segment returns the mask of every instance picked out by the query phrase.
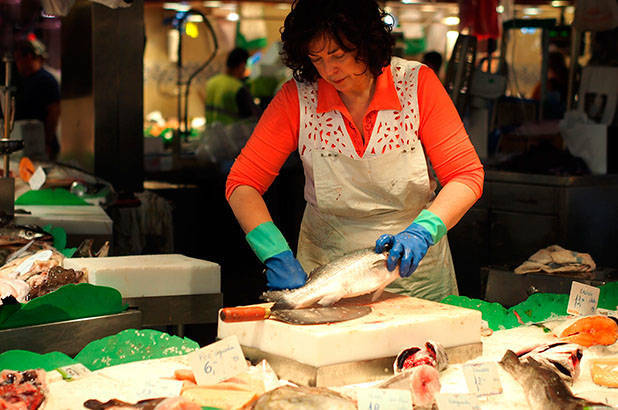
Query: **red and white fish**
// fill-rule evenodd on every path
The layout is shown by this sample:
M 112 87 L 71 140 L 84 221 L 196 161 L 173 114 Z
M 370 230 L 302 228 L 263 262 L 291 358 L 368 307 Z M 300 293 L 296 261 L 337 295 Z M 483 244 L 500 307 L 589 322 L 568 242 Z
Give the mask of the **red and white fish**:
M 444 370 L 448 365 L 448 356 L 444 348 L 438 343 L 431 341 L 427 341 L 424 346 L 420 347 L 415 346 L 404 350 L 398 354 L 394 363 L 394 373 L 397 374 L 417 366 L 424 365 L 428 365 L 433 367 L 440 371 Z

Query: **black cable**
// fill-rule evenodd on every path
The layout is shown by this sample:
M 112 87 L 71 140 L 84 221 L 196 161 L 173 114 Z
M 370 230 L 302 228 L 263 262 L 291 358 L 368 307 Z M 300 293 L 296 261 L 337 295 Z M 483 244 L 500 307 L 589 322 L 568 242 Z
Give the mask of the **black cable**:
M 187 79 L 185 91 L 184 113 L 185 135 L 189 135 L 188 116 L 188 101 L 190 86 L 193 79 L 204 69 L 210 64 L 215 57 L 218 49 L 218 45 L 216 35 L 214 29 L 204 14 L 199 11 L 194 9 L 189 9 L 178 22 L 179 36 L 178 58 L 179 66 L 178 82 L 179 92 L 178 111 L 179 115 L 182 106 L 181 99 L 181 86 L 180 73 L 182 66 L 181 54 L 182 50 L 181 47 L 182 27 L 187 17 L 192 14 L 201 16 L 204 23 L 211 32 L 214 46 L 213 51 L 206 61 L 195 70 Z M 179 117 L 178 134 L 179 138 L 183 134 L 180 128 L 180 119 Z

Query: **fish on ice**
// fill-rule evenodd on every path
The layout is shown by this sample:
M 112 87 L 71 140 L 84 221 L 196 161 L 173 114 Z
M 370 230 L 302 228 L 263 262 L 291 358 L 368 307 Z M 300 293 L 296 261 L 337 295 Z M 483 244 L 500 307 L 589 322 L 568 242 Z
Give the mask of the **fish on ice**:
M 520 360 L 512 350 L 507 350 L 503 357 L 499 363 L 523 388 L 529 405 L 532 409 L 545 410 L 551 410 L 582 409 L 588 406 L 605 406 L 604 404 L 592 402 L 585 399 L 574 396 L 569 388 L 558 374 L 551 369 L 539 363 L 530 356 L 525 362 Z

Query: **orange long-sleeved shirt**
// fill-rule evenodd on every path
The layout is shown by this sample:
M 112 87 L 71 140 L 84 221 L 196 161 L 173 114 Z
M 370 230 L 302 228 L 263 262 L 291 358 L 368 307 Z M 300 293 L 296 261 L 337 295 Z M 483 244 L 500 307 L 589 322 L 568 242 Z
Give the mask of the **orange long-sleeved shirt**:
M 419 137 L 439 181 L 443 186 L 452 180 L 468 185 L 479 199 L 482 193 L 484 173 L 481 163 L 469 139 L 459 116 L 446 91 L 432 70 L 422 65 L 418 77 L 417 94 L 419 109 Z M 292 152 L 297 149 L 300 123 L 300 111 L 296 83 L 291 80 L 286 83 L 273 99 L 262 116 L 251 137 L 236 160 L 228 176 L 226 186 L 226 199 L 239 185 L 249 185 L 263 194 L 273 182 L 281 167 Z M 363 119 L 365 135 L 370 136 L 375 122 L 378 110 L 400 107 L 390 67 L 388 65 L 376 79 L 376 90 Z M 357 153 L 362 157 L 369 139 L 365 142 L 353 122 L 350 114 L 333 86 L 321 79 L 318 82 L 318 111 L 327 111 L 335 109 L 340 111 Z

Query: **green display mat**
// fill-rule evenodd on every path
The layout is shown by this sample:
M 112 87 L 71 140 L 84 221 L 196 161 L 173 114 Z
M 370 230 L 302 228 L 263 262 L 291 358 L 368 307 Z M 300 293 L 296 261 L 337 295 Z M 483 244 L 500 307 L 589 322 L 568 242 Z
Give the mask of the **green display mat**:
M 23 350 L 11 350 L 0 354 L 0 370 L 8 369 L 21 371 L 36 368 L 40 368 L 49 371 L 65 366 L 78 363 L 82 364 L 91 370 L 95 370 L 110 366 L 137 361 L 184 355 L 199 349 L 198 343 L 188 338 L 182 338 L 158 331 L 149 329 L 138 330 L 134 329 L 128 329 L 118 333 L 92 342 L 87 345 L 73 358 L 63 353 L 56 352 L 41 354 Z
M 566 316 L 569 298 L 568 294 L 537 293 L 532 295 L 522 302 L 508 309 L 504 308 L 501 304 L 494 302 L 493 303 L 461 296 L 450 295 L 443 299 L 441 303 L 473 309 L 481 311 L 483 320 L 487 321 L 489 328 L 495 331 L 517 327 L 526 324 L 537 323 L 555 317 Z M 616 310 L 618 303 L 618 282 L 611 282 L 600 287 L 600 293 L 598 307 L 605 309 Z
M 20 205 L 24 206 L 31 205 L 65 205 L 92 206 L 87 202 L 78 196 L 63 188 L 57 188 L 53 189 L 49 188 L 48 189 L 32 190 L 26 192 L 20 196 L 15 201 L 15 205 Z
M 199 348 L 198 344 L 190 339 L 173 336 L 159 331 L 148 329 L 139 330 L 133 329 L 128 329 L 111 336 L 94 341 L 85 346 L 75 357 L 76 361 L 81 363 L 91 370 L 95 370 L 106 367 L 125 363 L 187 354 Z
M 128 305 L 123 304 L 120 292 L 113 288 L 93 285 L 86 283 L 66 285 L 53 292 L 36 298 L 29 302 L 24 304 L 4 305 L 0 306 L 0 330 L 40 324 L 120 313 L 127 309 Z

